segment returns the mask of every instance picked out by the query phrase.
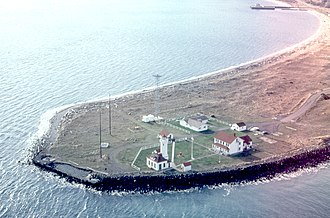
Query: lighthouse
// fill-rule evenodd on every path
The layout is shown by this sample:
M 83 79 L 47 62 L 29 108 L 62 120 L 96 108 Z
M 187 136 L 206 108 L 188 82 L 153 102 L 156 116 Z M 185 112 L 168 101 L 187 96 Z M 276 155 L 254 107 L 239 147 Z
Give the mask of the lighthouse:
M 162 130 L 159 135 L 160 147 L 160 152 L 164 158 L 168 160 L 168 145 L 169 141 L 171 138 L 171 134 L 169 134 L 166 130 Z

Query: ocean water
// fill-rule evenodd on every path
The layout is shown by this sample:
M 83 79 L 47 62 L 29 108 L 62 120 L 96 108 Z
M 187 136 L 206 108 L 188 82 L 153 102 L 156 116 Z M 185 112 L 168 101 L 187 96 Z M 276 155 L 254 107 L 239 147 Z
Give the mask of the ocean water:
M 145 88 L 155 85 L 152 75 L 157 73 L 162 75 L 161 84 L 173 82 L 204 74 L 259 58 L 300 42 L 316 32 L 319 24 L 317 18 L 306 12 L 280 11 L 253 11 L 248 7 L 257 2 L 248 0 L 93 0 L 14 0 L 8 1 L 0 0 L 0 142 L 0 217 L 163 217 L 325 217 L 329 214 L 330 170 L 328 165 L 287 175 L 280 175 L 274 180 L 235 186 L 212 187 L 184 192 L 138 194 L 134 193 L 102 193 L 93 191 L 76 184 L 70 184 L 61 179 L 27 164 L 29 152 L 35 141 L 47 128 L 47 120 L 58 107 L 105 97 L 110 93 L 114 95 Z

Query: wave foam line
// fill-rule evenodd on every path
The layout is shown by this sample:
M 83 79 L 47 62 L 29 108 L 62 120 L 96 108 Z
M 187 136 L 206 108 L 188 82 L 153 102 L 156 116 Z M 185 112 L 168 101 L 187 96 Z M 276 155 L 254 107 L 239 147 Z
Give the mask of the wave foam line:
M 326 16 L 314 11 L 307 11 L 318 18 L 319 22 L 319 26 L 316 32 L 312 35 L 303 41 L 271 54 L 237 65 L 232 66 L 222 69 L 197 76 L 190 77 L 190 78 L 168 83 L 160 85 L 159 84 L 159 88 L 163 88 L 168 86 L 175 85 L 181 83 L 191 82 L 218 74 L 229 72 L 242 67 L 246 67 L 253 64 L 259 63 L 268 59 L 274 58 L 287 53 L 292 52 L 299 48 L 301 48 L 316 40 L 321 34 L 324 26 L 324 22 L 325 18 L 321 16 Z M 31 137 L 30 144 L 33 145 L 45 135 L 49 131 L 51 123 L 50 122 L 53 117 L 60 111 L 66 110 L 70 108 L 85 104 L 91 103 L 95 103 L 104 101 L 108 100 L 108 97 L 99 98 L 82 102 L 75 103 L 66 105 L 48 110 L 41 116 L 37 132 Z M 156 86 L 152 86 L 143 89 L 135 90 L 111 96 L 111 99 L 114 99 L 145 92 L 152 91 L 156 88 Z

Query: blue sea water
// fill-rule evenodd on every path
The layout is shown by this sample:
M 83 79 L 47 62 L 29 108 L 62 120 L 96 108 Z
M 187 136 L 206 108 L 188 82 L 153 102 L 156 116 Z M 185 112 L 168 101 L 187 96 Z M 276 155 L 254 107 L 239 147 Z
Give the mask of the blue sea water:
M 163 84 L 193 77 L 249 61 L 267 55 L 304 40 L 316 31 L 319 24 L 317 18 L 306 12 L 280 11 L 253 11 L 248 7 L 257 2 L 249 0 L 95 0 L 16 0 L 8 1 L 0 0 L 0 141 L 0 217 L 162 217 L 327 217 L 329 213 L 330 177 L 330 170 L 327 165 L 314 169 L 287 175 L 279 175 L 276 180 L 232 187 L 228 186 L 184 192 L 138 194 L 117 193 L 107 194 L 84 189 L 81 185 L 69 184 L 65 181 L 25 163 L 34 141 L 47 126 L 41 125 L 54 108 L 85 101 L 145 88 L 154 85 L 152 75 L 157 73 L 162 75 L 161 82 Z

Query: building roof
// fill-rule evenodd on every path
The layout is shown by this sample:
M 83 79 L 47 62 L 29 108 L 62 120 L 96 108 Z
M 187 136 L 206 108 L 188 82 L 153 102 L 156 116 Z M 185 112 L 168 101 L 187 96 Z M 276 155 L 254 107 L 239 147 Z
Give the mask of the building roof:
M 216 146 L 219 147 L 228 151 L 229 151 L 229 148 L 221 144 L 217 143 L 212 143 Z
M 168 161 L 161 155 L 163 154 L 159 153 L 158 154 L 154 154 L 149 157 L 148 158 L 153 161 L 157 163 Z
M 204 125 L 202 122 L 193 118 L 188 118 L 188 119 L 187 123 L 191 126 L 198 128 L 199 128 L 203 125 Z
M 230 134 L 229 134 L 223 131 L 221 131 L 219 132 L 213 137 L 219 140 L 223 141 L 229 144 L 231 144 L 237 137 L 233 134 L 234 135 Z
M 160 136 L 164 137 L 168 137 L 170 134 L 168 131 L 163 129 L 159 134 Z
M 235 124 L 238 125 L 240 127 L 246 126 L 247 125 L 243 122 L 240 122 Z
M 185 167 L 193 165 L 190 163 L 192 162 L 184 162 L 183 164 Z
M 244 142 L 244 143 L 248 144 L 253 141 L 252 140 L 248 135 L 247 135 L 240 137 Z
M 191 118 L 193 119 L 203 122 L 201 121 L 208 120 L 208 118 L 204 115 L 197 115 L 199 116 L 195 116 Z

